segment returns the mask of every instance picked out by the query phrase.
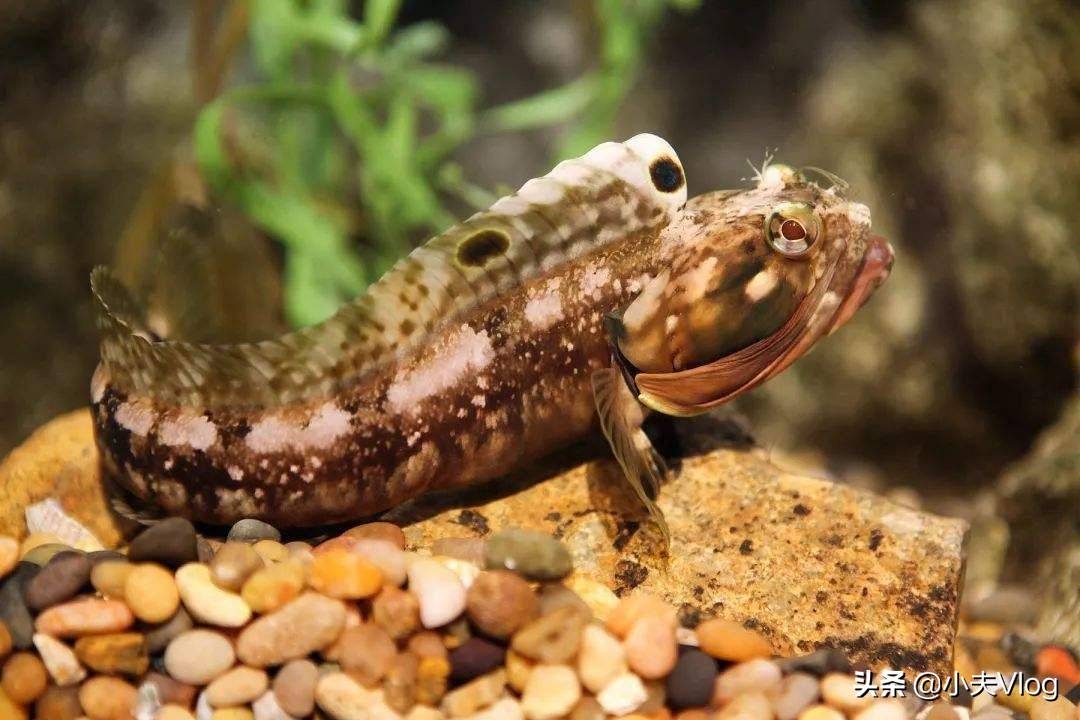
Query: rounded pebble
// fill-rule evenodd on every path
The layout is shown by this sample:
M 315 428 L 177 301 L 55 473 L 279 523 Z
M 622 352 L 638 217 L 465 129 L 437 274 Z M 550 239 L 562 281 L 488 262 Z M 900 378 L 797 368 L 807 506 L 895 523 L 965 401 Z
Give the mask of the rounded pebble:
M 421 622 L 425 628 L 441 627 L 456 619 L 464 611 L 466 603 L 466 590 L 457 575 L 443 564 L 428 558 L 417 558 L 409 565 L 408 572 L 409 591 L 414 594 L 419 602 Z
M 336 720 L 367 720 L 373 716 L 372 710 L 379 702 L 381 693 L 366 688 L 345 673 L 333 672 L 321 677 L 317 682 L 315 695 L 316 703 L 323 711 Z
M 372 522 L 353 527 L 345 532 L 343 536 L 361 539 L 371 539 L 388 541 L 400 550 L 405 550 L 406 540 L 404 533 L 400 527 L 394 524 L 386 522 Z
M 733 662 L 741 662 L 758 658 L 764 658 L 772 655 L 771 647 L 764 637 L 755 631 L 734 622 L 718 618 L 705 621 L 696 627 L 695 631 L 700 649 L 716 658 Z
M 144 636 L 138 633 L 119 633 L 80 638 L 75 645 L 75 652 L 81 662 L 91 669 L 101 673 L 139 676 L 145 673 L 149 666 L 149 659 Z
M 241 591 L 241 597 L 254 612 L 264 614 L 275 610 L 299 596 L 305 585 L 305 572 L 303 566 L 292 560 L 273 564 L 258 570 L 247 579 Z
M 485 549 L 485 564 L 488 569 L 504 569 L 512 571 L 534 580 L 558 580 L 569 574 L 573 568 L 572 559 L 568 550 L 559 540 L 544 532 L 517 528 L 502 530 L 488 538 Z
M 857 711 L 870 705 L 876 699 L 870 696 L 859 697 L 856 691 L 856 681 L 854 676 L 840 673 L 830 673 L 821 680 L 820 689 L 822 697 L 827 704 L 849 713 Z
M 264 562 L 262 558 L 250 544 L 241 542 L 227 542 L 217 551 L 209 564 L 212 579 L 215 584 L 224 589 L 233 592 L 238 592 L 242 587 L 245 581 L 255 572 L 264 566 Z
M 588 620 L 586 612 L 577 606 L 567 605 L 543 615 L 522 627 L 512 638 L 511 646 L 515 651 L 526 657 L 543 663 L 554 664 L 569 662 L 577 653 L 580 646 L 581 637 Z
M 784 677 L 776 689 L 772 700 L 777 720 L 794 720 L 807 708 L 818 701 L 820 695 L 818 678 L 808 673 L 802 672 L 796 672 Z
M 175 582 L 184 605 L 193 618 L 207 624 L 223 627 L 240 627 L 246 624 L 251 617 L 252 611 L 240 596 L 219 587 L 212 582 L 208 566 L 200 563 L 188 563 L 175 572 Z
M 191 522 L 183 518 L 172 517 L 150 526 L 133 539 L 128 549 L 128 559 L 133 562 L 157 562 L 171 568 L 178 568 L 187 563 L 198 561 L 197 533 Z
M 675 709 L 681 709 L 707 706 L 712 697 L 718 672 L 716 661 L 707 654 L 695 649 L 683 651 L 679 656 L 670 675 L 666 678 L 666 695 L 668 703 Z
M 273 693 L 282 710 L 295 717 L 306 717 L 313 712 L 315 704 L 315 688 L 319 673 L 316 665 L 307 659 L 298 659 L 287 662 L 278 672 L 273 681 Z
M 79 701 L 86 715 L 92 720 L 128 720 L 133 717 L 137 696 L 136 688 L 121 679 L 108 676 L 96 676 L 83 683 L 78 692 Z
M 507 639 L 524 624 L 536 616 L 539 606 L 536 594 L 525 580 L 515 573 L 503 570 L 480 572 L 468 590 L 466 600 L 466 611 L 469 619 L 479 631 L 493 638 Z
M 265 539 L 254 542 L 252 547 L 265 563 L 270 563 L 283 562 L 289 558 L 289 550 L 281 543 L 274 540 Z
M 165 648 L 172 639 L 181 633 L 193 628 L 194 624 L 189 614 L 181 607 L 168 621 L 146 630 L 145 639 L 148 651 L 152 654 L 158 654 Z
M 624 649 L 618 639 L 602 627 L 595 624 L 589 624 L 583 629 L 577 660 L 577 668 L 579 676 L 586 689 L 595 694 L 600 692 L 610 681 L 628 670 Z
M 632 625 L 624 640 L 624 647 L 629 667 L 644 679 L 653 680 L 659 679 L 670 673 L 675 665 L 677 657 L 677 647 L 675 639 L 675 629 L 664 617 L 655 615 L 645 615 Z
M 892 699 L 874 700 L 869 706 L 868 706 L 854 715 L 853 720 L 907 720 L 907 712 L 902 701 Z
M 173 704 L 166 704 L 161 707 L 154 720 L 196 720 L 194 716 L 185 708 L 181 706 Z
M 260 617 L 241 631 L 236 642 L 236 652 L 242 662 L 253 667 L 264 667 L 280 664 L 288 660 L 305 657 L 312 652 L 324 648 L 338 638 L 345 624 L 346 608 L 341 601 L 308 592 L 293 600 L 274 612 Z
M 480 676 L 446 694 L 440 707 L 444 713 L 452 718 L 460 718 L 472 716 L 489 706 L 503 694 L 506 683 L 506 672 L 500 669 L 489 674 Z
M 95 634 L 121 632 L 128 629 L 134 622 L 134 616 L 126 604 L 118 600 L 94 598 L 90 597 L 75 600 L 49 608 L 37 617 L 35 624 L 37 631 L 51 636 L 64 638 Z
M 16 703 L 24 705 L 33 702 L 43 694 L 48 684 L 48 676 L 46 668 L 42 662 L 35 654 L 28 652 L 19 652 L 12 655 L 6 660 L 0 673 L 0 686 L 8 698 Z
M 34 629 L 34 622 L 23 598 L 23 584 L 35 575 L 39 570 L 36 566 L 25 563 L 19 563 L 16 568 L 4 581 L 0 589 L 0 619 L 5 625 L 11 638 L 12 647 L 25 650 L 31 646 Z
M 135 566 L 126 560 L 105 560 L 93 565 L 89 579 L 93 587 L 104 596 L 114 598 L 124 598 L 127 578 Z
M 77 720 L 83 713 L 78 697 L 78 688 L 73 685 L 64 687 L 50 685 L 42 696 L 36 701 L 33 714 L 36 720 Z M 1 708 L 0 717 L 6 717 Z
M 385 674 L 397 652 L 396 646 L 387 633 L 379 627 L 371 623 L 364 623 L 344 630 L 338 644 L 338 661 L 342 669 L 367 686 L 372 686 L 379 682 Z
M 145 563 L 134 566 L 128 575 L 124 588 L 124 598 L 136 618 L 144 622 L 155 624 L 164 622 L 175 614 L 180 605 L 180 595 L 172 574 L 162 566 L 150 563 Z
M 607 713 L 619 716 L 628 714 L 638 709 L 648 698 L 648 693 L 640 677 L 633 673 L 628 672 L 615 677 L 595 698 Z
M 451 650 L 449 654 L 451 668 L 450 679 L 456 683 L 462 683 L 492 672 L 501 667 L 504 663 L 506 652 L 505 647 L 479 637 L 473 637 L 468 639 L 458 647 Z
M 19 554 L 20 559 L 25 559 L 26 556 L 36 548 L 47 545 L 64 545 L 61 539 L 54 534 L 38 532 L 36 533 L 29 533 L 22 541 L 20 545 Z
M 633 626 L 642 616 L 654 616 L 664 618 L 673 628 L 678 625 L 676 612 L 674 607 L 657 597 L 647 593 L 641 593 L 622 598 L 617 605 L 610 613 L 606 622 L 607 628 L 619 638 L 624 638 Z
M 408 651 L 398 653 L 391 662 L 384 678 L 383 685 L 384 695 L 386 703 L 398 713 L 406 713 L 416 705 L 417 681 L 419 670 L 419 657 Z
M 230 529 L 227 536 L 227 542 L 245 542 L 252 543 L 263 540 L 281 541 L 281 532 L 268 523 L 252 518 L 246 518 L 236 522 Z
M 744 693 L 736 697 L 715 715 L 716 720 L 772 720 L 773 714 L 769 701 L 765 694 L 755 691 Z
M 529 720 L 553 720 L 567 715 L 581 698 L 581 686 L 574 670 L 566 665 L 552 665 L 540 664 L 533 668 L 524 689 L 521 702 L 522 710 Z
M 84 553 L 67 549 L 55 554 L 25 586 L 24 598 L 28 607 L 34 611 L 40 611 L 51 606 L 67 601 L 76 595 L 89 581 L 91 570 L 91 563 Z
M 845 720 L 845 715 L 837 709 L 821 704 L 816 704 L 806 709 L 798 716 L 798 720 Z
M 755 659 L 730 667 L 717 677 L 714 688 L 713 703 L 722 705 L 730 701 L 740 694 L 751 692 L 768 692 L 780 683 L 782 676 L 780 669 L 775 663 L 764 659 Z
M 56 685 L 64 687 L 76 684 L 82 681 L 87 674 L 72 649 L 64 643 L 49 636 L 38 633 L 33 636 L 33 643 L 48 673 Z
M 216 708 L 248 704 L 259 698 L 269 688 L 269 678 L 265 671 L 244 666 L 238 666 L 229 670 L 212 681 L 205 689 L 206 700 L 212 706 Z
M 330 597 L 341 599 L 361 599 L 370 597 L 376 594 L 382 586 L 382 572 L 373 564 L 360 555 L 346 550 L 337 549 L 316 555 L 310 570 L 309 583 L 313 589 Z
M 235 655 L 232 644 L 226 637 L 217 632 L 204 629 L 194 629 L 179 635 L 170 642 L 164 653 L 164 665 L 169 674 L 179 681 L 193 685 L 206 685 L 221 675 L 235 663 Z
M 372 603 L 372 621 L 386 631 L 393 640 L 405 640 L 421 628 L 419 601 L 414 595 L 393 585 L 387 585 L 382 588 Z

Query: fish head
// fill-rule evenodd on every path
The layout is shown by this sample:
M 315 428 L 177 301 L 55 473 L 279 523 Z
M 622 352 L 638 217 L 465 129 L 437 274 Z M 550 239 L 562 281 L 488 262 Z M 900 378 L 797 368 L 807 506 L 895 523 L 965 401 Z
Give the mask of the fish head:
M 888 276 L 894 257 L 888 242 L 872 233 L 869 208 L 847 198 L 846 183 L 827 173 L 820 173 L 832 182 L 819 185 L 809 172 L 773 164 L 760 171 L 754 188 L 709 193 L 690 199 L 682 213 L 663 232 L 664 269 L 645 284 L 639 295 L 607 327 L 641 402 L 655 409 L 673 415 L 693 415 L 717 406 L 773 377 L 807 352 L 820 339 L 846 323 Z

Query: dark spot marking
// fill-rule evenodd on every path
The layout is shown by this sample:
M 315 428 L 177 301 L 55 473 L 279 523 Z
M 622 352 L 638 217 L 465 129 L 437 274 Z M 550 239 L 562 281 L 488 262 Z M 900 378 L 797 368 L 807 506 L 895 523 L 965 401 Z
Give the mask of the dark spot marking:
M 426 284 L 422 283 L 417 283 L 416 288 L 421 296 L 426 297 L 430 294 L 430 290 Z
M 491 259 L 506 252 L 510 244 L 509 236 L 494 230 L 483 230 L 461 241 L 457 249 L 457 260 L 461 265 L 469 267 L 482 267 Z
M 745 255 L 751 256 L 755 254 L 756 250 L 756 242 L 752 239 L 748 239 L 742 242 L 742 249 Z
M 615 572 L 615 578 L 617 586 L 615 591 L 617 595 L 621 595 L 644 582 L 648 574 L 648 568 L 638 563 L 627 560 L 620 560 L 616 563 Z
M 874 528 L 870 534 L 869 549 L 872 551 L 876 551 L 882 542 L 884 535 L 880 529 Z
M 739 552 L 744 555 L 750 555 L 753 551 L 753 544 L 750 539 L 746 539 L 739 545 Z
M 490 532 L 490 528 L 486 518 L 480 513 L 471 509 L 465 509 L 460 512 L 454 522 L 470 529 L 480 535 L 485 535 Z
M 809 507 L 801 503 L 794 505 L 793 511 L 796 515 L 803 516 L 809 515 L 811 511 Z
M 655 187 L 662 192 L 669 193 L 679 190 L 684 185 L 684 176 L 681 168 L 671 157 L 662 157 L 654 161 L 650 167 L 650 176 Z
M 400 324 L 400 333 L 407 336 L 412 334 L 416 329 L 416 323 L 412 319 L 406 318 Z

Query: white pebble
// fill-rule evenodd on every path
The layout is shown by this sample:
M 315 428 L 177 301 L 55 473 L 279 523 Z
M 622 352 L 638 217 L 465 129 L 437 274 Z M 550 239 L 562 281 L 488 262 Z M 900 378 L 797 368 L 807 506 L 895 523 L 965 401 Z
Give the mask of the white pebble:
M 625 652 L 621 642 L 602 627 L 596 624 L 588 624 L 582 633 L 577 662 L 577 670 L 582 683 L 589 691 L 595 694 L 600 692 L 615 678 L 628 670 Z
M 602 708 L 611 715 L 620 716 L 628 714 L 638 709 L 648 699 L 648 693 L 641 679 L 633 673 L 626 672 L 613 679 L 596 697 Z
M 179 681 L 193 685 L 206 685 L 227 671 L 235 663 L 235 653 L 231 642 L 219 633 L 204 629 L 194 629 L 182 633 L 169 642 L 164 655 L 164 663 L 169 675 Z M 200 697 L 204 699 L 206 694 L 202 693 Z
M 421 622 L 425 628 L 434 628 L 443 626 L 454 620 L 464 611 L 466 603 L 466 590 L 455 572 L 436 560 L 428 558 L 416 557 L 408 566 L 408 589 L 416 596 L 420 606 Z
M 864 709 L 860 711 L 854 716 L 854 720 L 906 720 L 907 713 L 903 703 L 897 700 L 886 699 L 876 701 Z
M 774 690 L 772 696 L 773 707 L 778 720 L 795 720 L 801 712 L 818 700 L 819 696 L 819 682 L 817 678 L 807 673 L 797 672 L 784 678 Z
M 175 580 L 183 604 L 193 617 L 206 624 L 224 627 L 241 627 L 251 619 L 252 611 L 240 595 L 230 592 L 219 587 L 212 581 L 209 566 L 198 563 L 189 563 L 178 569 L 175 574 Z
M 62 642 L 50 636 L 39 633 L 35 633 L 32 637 L 32 641 L 38 652 L 43 663 L 56 685 L 63 687 L 79 683 L 86 677 L 87 672 L 81 665 L 72 649 Z
M 715 698 L 721 703 L 727 702 L 742 694 L 752 692 L 769 692 L 779 684 L 782 678 L 782 672 L 775 662 L 763 659 L 756 659 L 738 664 L 721 673 L 717 679 Z
M 524 715 L 520 703 L 512 697 L 505 697 L 497 701 L 487 708 L 468 717 L 468 720 L 524 720 Z M 407 717 L 407 720 L 415 720 L 415 719 Z
M 868 694 L 864 697 L 858 697 L 856 690 L 856 681 L 854 676 L 838 673 L 829 673 L 821 681 L 820 688 L 823 699 L 830 705 L 850 713 L 858 711 L 874 702 L 875 698 Z
M 368 690 L 351 677 L 341 672 L 332 672 L 320 678 L 316 686 L 315 697 L 316 702 L 321 709 L 335 720 L 367 720 L 375 718 L 373 711 L 382 701 L 382 690 Z
M 374 538 L 352 538 L 350 546 L 351 550 L 359 554 L 381 570 L 384 584 L 400 586 L 404 583 L 407 575 L 407 554 L 391 541 Z

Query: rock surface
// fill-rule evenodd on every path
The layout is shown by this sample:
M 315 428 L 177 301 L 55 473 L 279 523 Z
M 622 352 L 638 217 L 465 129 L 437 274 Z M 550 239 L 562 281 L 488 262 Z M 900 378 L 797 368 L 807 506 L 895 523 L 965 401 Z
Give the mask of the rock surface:
M 780 471 L 757 452 L 743 448 L 719 448 L 685 460 L 658 500 L 671 527 L 672 545 L 666 559 L 658 553 L 658 536 L 641 522 L 643 516 L 610 460 L 587 462 L 531 485 L 546 470 L 539 468 L 513 487 L 499 487 L 500 498 L 483 488 L 463 494 L 429 496 L 392 512 L 391 518 L 404 524 L 409 545 L 428 545 L 441 538 L 485 535 L 507 527 L 522 526 L 548 531 L 560 536 L 572 551 L 576 573 L 604 582 L 621 595 L 636 590 L 654 591 L 679 607 L 684 624 L 718 615 L 754 628 L 769 638 L 777 654 L 802 654 L 824 646 L 840 647 L 856 661 L 879 667 L 950 670 L 963 566 L 964 522 L 913 511 L 861 490 Z
M 118 544 L 128 523 L 111 513 L 102 490 L 98 454 L 94 441 L 89 410 L 84 408 L 55 418 L 38 429 L 0 463 L 0 533 L 22 539 L 26 534 L 24 513 L 27 506 L 50 497 L 58 499 L 65 511 L 85 525 L 108 548 Z

